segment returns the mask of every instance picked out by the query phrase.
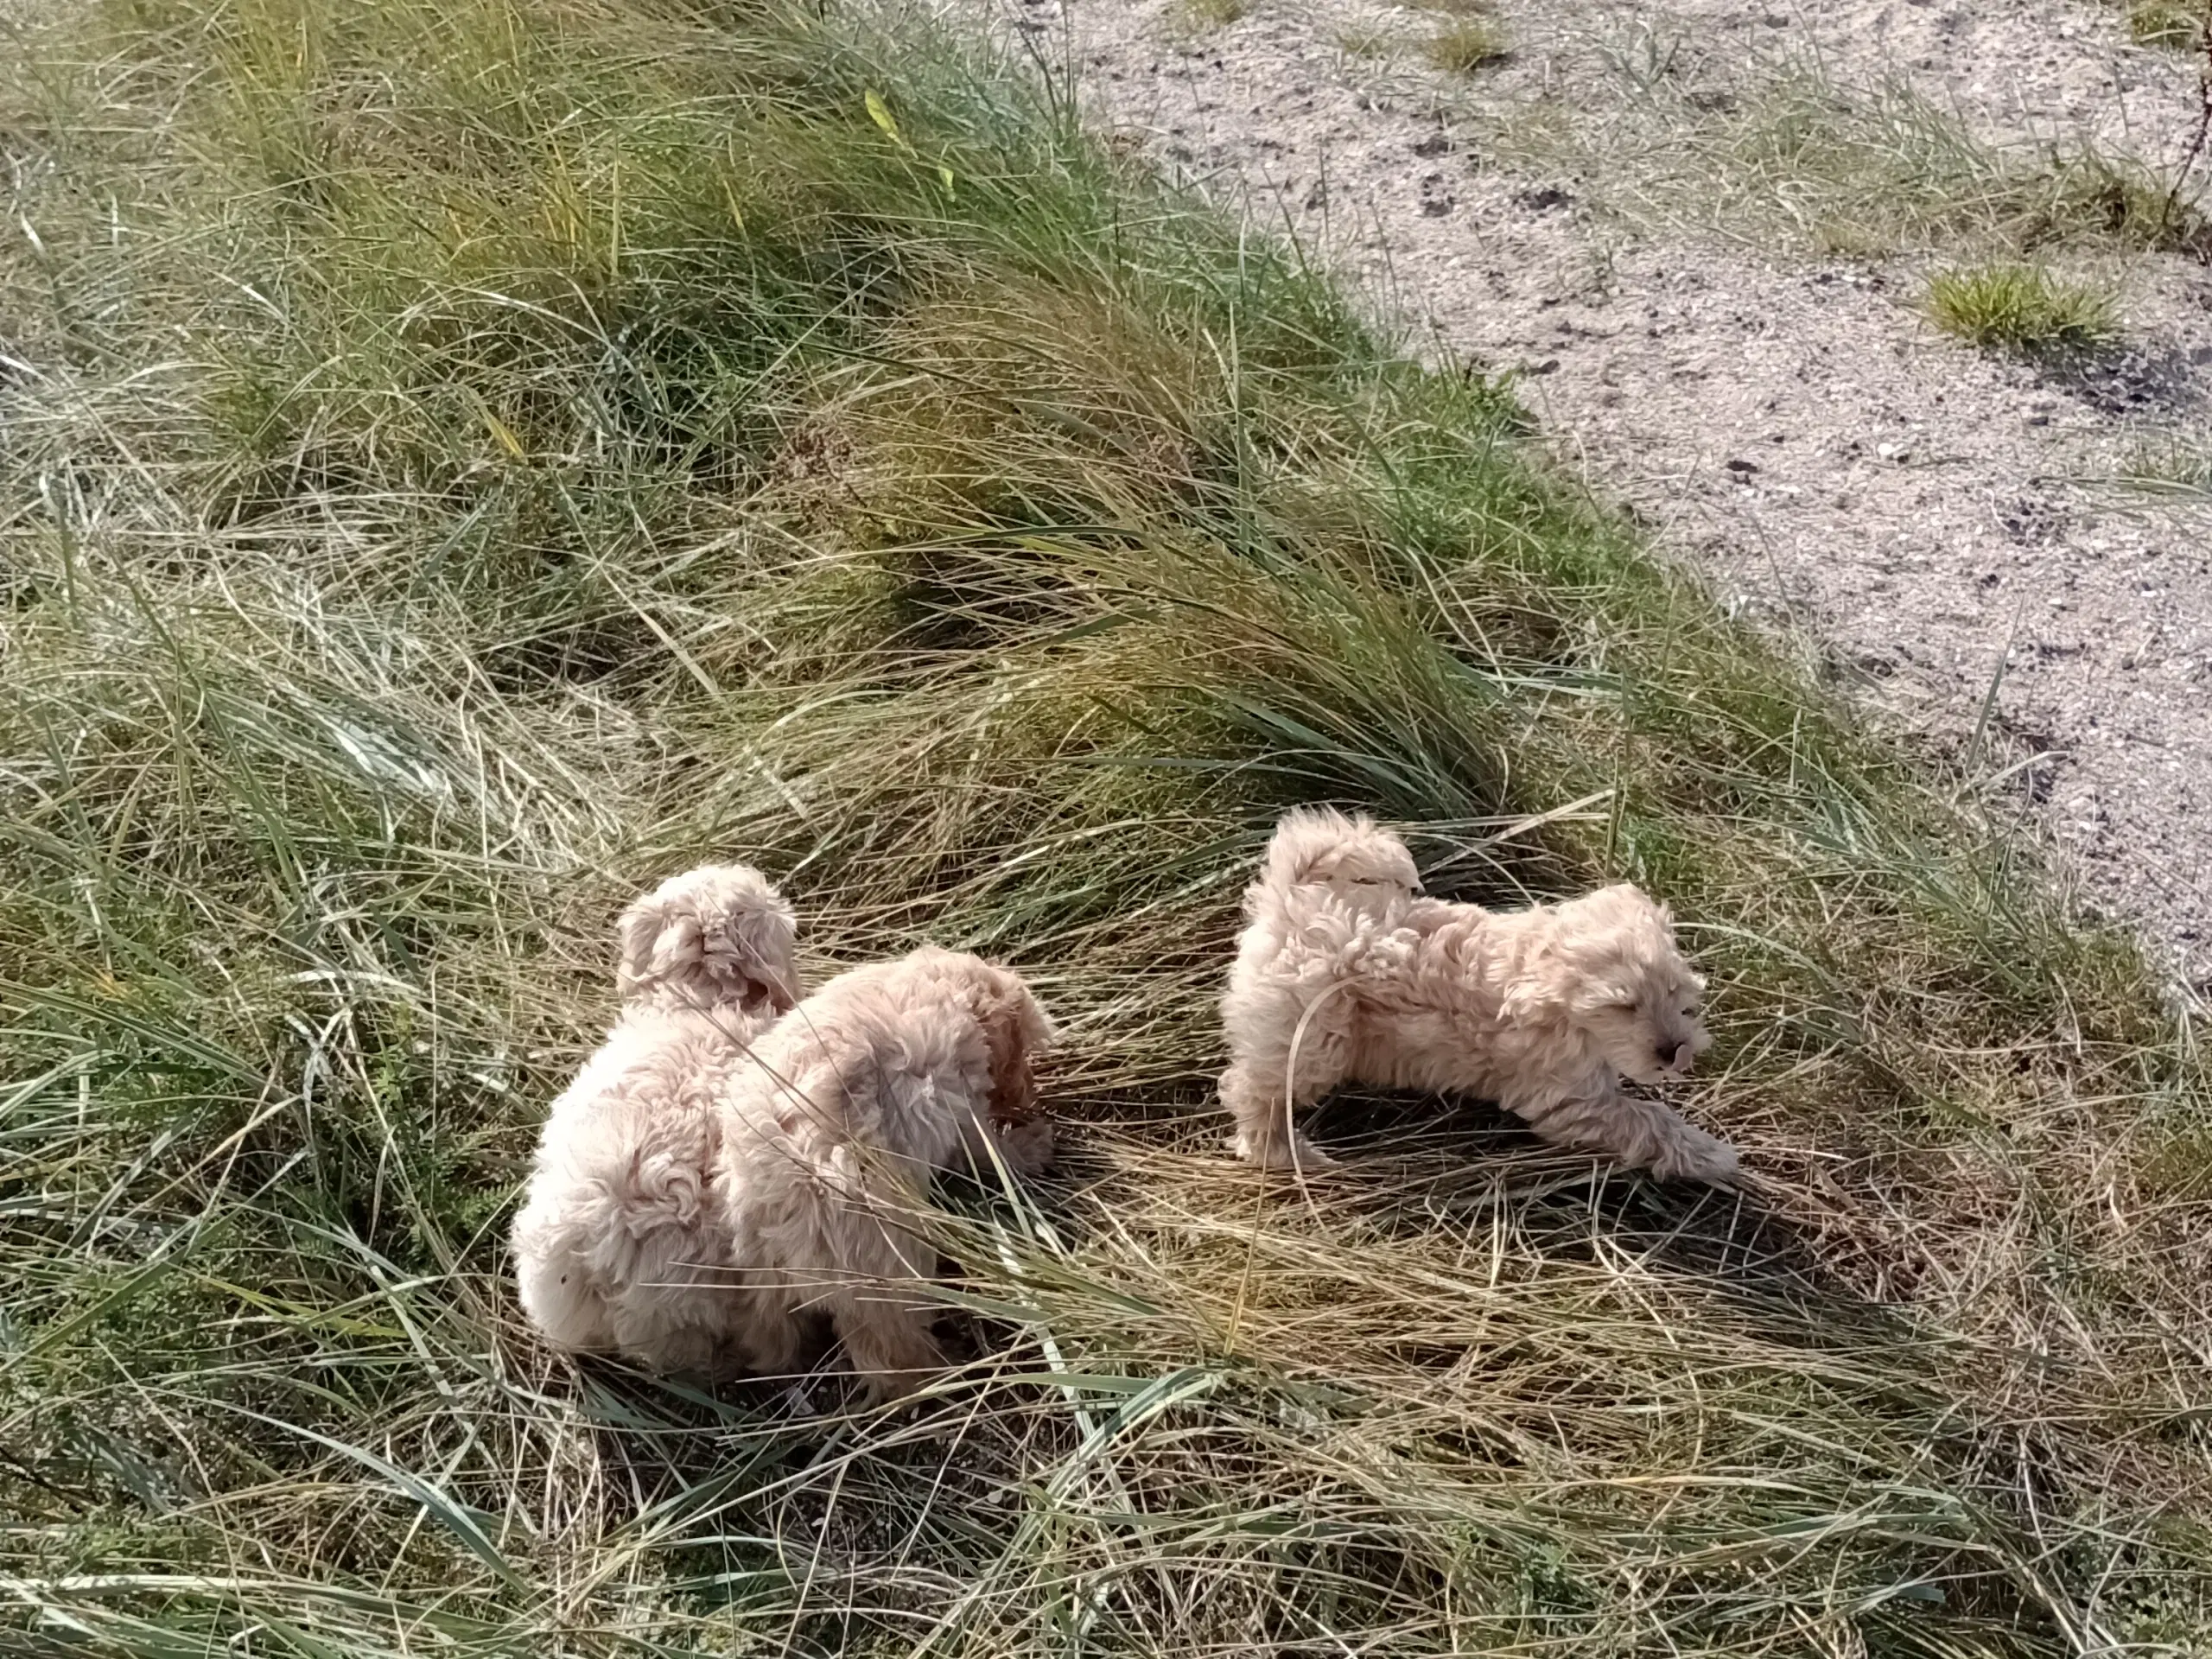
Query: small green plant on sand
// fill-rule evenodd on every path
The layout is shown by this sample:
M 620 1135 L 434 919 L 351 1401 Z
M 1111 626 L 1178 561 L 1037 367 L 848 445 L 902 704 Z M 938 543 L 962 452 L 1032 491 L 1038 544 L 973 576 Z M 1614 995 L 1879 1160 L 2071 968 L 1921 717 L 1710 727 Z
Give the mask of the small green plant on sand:
M 1465 75 L 1506 55 L 1508 48 L 1503 33 L 1496 23 L 1477 16 L 1466 16 L 1444 29 L 1428 42 L 1426 54 L 1432 66 L 1450 73 Z
M 2031 352 L 2082 352 L 2109 346 L 2118 336 L 2119 326 L 2113 296 L 2096 284 L 2058 276 L 2041 266 L 2003 264 L 1950 270 L 1937 273 L 1929 282 L 1926 302 L 1931 318 L 1944 330 L 1985 348 Z
M 2145 442 L 2124 462 L 2118 474 L 2119 482 L 2154 493 L 2212 496 L 2212 454 L 2194 442 L 2171 437 Z
M 1242 19 L 1248 11 L 1247 0 L 1180 0 L 1179 10 L 1182 20 L 1187 27 L 1196 29 L 1217 29 L 1229 27 Z
M 2202 44 L 2204 35 L 2205 9 L 2201 0 L 2133 0 L 2126 11 L 2129 36 L 2139 44 L 2193 51 Z

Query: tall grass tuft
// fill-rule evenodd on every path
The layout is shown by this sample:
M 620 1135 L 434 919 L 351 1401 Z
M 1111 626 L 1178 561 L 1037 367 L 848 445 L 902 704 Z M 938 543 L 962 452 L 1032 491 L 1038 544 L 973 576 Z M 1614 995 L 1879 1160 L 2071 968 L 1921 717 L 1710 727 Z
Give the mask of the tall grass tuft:
M 2195 1033 L 2128 943 L 2074 914 L 1976 791 L 1870 734 L 1547 467 L 1502 386 L 1415 367 L 1323 277 L 1092 145 L 1047 87 L 906 20 L 695 0 L 111 0 L 33 29 L 0 68 L 0 126 L 17 146 L 0 285 L 0 1645 L 92 1654 L 1926 1652 L 2188 1651 L 2203 1643 L 2209 1132 Z M 1071 1032 L 1049 1084 L 1072 1126 L 1066 1172 L 1025 1201 L 957 1192 L 940 1218 L 976 1361 L 907 1416 L 857 1414 L 833 1374 L 709 1393 L 549 1356 L 516 1314 L 501 1238 L 540 1116 L 610 1009 L 609 918 L 639 886 L 703 856 L 756 859 L 798 900 L 815 972 L 935 938 L 1024 966 Z M 1470 1103 L 1349 1099 L 1319 1125 L 1354 1171 L 1295 1198 L 1223 1158 L 1211 1007 L 1246 872 L 1282 805 L 1319 798 L 1380 810 L 1415 839 L 1434 890 L 1504 903 L 1630 877 L 1671 899 L 1713 981 L 1719 1063 L 1686 1105 L 1744 1145 L 1757 1177 L 1738 1194 L 1668 1189 L 1552 1154 Z
M 2082 353 L 2108 346 L 2119 338 L 2120 327 L 2112 295 L 2101 287 L 2056 276 L 2043 267 L 2006 264 L 1942 270 L 1929 278 L 1926 300 L 1929 314 L 1937 326 L 1977 346 L 2031 353 Z

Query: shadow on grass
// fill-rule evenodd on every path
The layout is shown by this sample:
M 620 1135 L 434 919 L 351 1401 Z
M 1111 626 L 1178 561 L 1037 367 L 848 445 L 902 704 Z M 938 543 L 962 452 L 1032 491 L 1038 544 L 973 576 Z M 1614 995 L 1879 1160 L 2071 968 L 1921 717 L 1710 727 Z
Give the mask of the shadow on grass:
M 1664 1273 L 1692 1276 L 1758 1315 L 1761 1326 L 1777 1339 L 1823 1349 L 1906 1339 L 1908 1326 L 1901 1302 L 1868 1293 L 1868 1281 L 1904 1287 L 1916 1278 L 1906 1261 L 1885 1262 L 1870 1275 L 1863 1261 L 1840 1262 L 1834 1232 L 1777 1209 L 1754 1160 L 1743 1185 L 1730 1189 L 1665 1180 L 1550 1147 L 1508 1113 L 1492 1103 L 1459 1097 L 1347 1090 L 1325 1101 L 1306 1126 L 1318 1145 L 1345 1162 L 1340 1176 L 1370 1188 L 1376 1213 L 1414 1225 L 1490 1211 L 1506 1211 L 1520 1246 L 1564 1261 L 1589 1261 L 1601 1252 Z

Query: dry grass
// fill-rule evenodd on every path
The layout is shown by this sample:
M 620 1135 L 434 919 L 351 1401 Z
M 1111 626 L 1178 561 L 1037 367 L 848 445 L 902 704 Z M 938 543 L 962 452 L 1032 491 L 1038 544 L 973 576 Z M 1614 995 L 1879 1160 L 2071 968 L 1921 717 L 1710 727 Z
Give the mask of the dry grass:
M 1367 59 L 1386 59 L 1395 54 L 1399 44 L 1398 37 L 1388 29 L 1369 27 L 1348 27 L 1338 30 L 1332 38 L 1338 49 L 1351 57 Z
M 1094 149 L 1040 86 L 905 26 L 686 0 L 116 0 L 0 60 L 0 128 L 37 151 L 10 183 L 0 410 L 0 1583 L 11 1650 L 113 1655 L 1576 1653 L 2047 1655 L 2203 1645 L 2211 1126 L 2194 1034 L 2128 944 L 2072 917 L 1975 791 L 1884 746 L 1547 470 L 1497 387 L 1413 366 L 1309 270 Z M 956 1193 L 941 1224 L 965 1274 L 947 1289 L 982 1357 L 908 1417 L 851 1414 L 835 1376 L 712 1397 L 546 1354 L 512 1308 L 500 1237 L 540 1113 L 607 1014 L 608 918 L 637 886 L 705 855 L 758 859 L 799 901 L 816 968 L 939 938 L 1021 963 L 1071 1029 L 1052 1096 L 1075 1123 L 1068 1171 L 1027 1204 Z M 1687 1106 L 1744 1144 L 1758 1178 L 1740 1197 L 1664 1188 L 1553 1155 L 1473 1106 L 1347 1100 L 1319 1133 L 1363 1161 L 1305 1198 L 1262 1187 L 1220 1156 L 1211 1008 L 1247 866 L 1287 801 L 1364 804 L 1406 826 L 1437 890 L 1502 902 L 1629 875 L 1670 898 L 1712 976 L 1719 1064 Z
M 1591 96 L 1465 114 L 1502 154 L 1552 172 L 1571 168 L 1597 200 L 1639 222 L 1761 247 L 1792 247 L 1874 259 L 1920 250 L 2013 260 L 2063 245 L 2206 251 L 2212 239 L 2191 185 L 2168 210 L 2172 181 L 2131 155 L 2055 143 L 1995 146 L 1975 135 L 1956 111 L 1937 105 L 1902 81 L 1852 86 L 1820 62 L 1769 53 L 1713 53 L 1684 24 L 1656 15 L 1590 28 L 1566 25 L 1548 48 L 1590 81 Z

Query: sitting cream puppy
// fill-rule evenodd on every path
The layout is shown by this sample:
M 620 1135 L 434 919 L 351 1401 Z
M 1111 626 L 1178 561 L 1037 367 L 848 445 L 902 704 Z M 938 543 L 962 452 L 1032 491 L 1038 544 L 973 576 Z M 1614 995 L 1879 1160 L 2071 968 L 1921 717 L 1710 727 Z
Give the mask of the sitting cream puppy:
M 707 1369 L 723 1349 L 728 1325 L 720 1301 L 701 1287 L 714 1280 L 724 1258 L 722 1222 L 710 1194 L 721 1141 L 722 1090 L 734 1067 L 746 1062 L 751 1041 L 798 1001 L 794 916 L 779 893 L 755 869 L 737 865 L 701 867 L 671 879 L 625 910 L 618 925 L 622 1010 L 605 1042 L 550 1109 L 512 1240 L 521 1302 L 531 1320 L 557 1346 L 580 1351 L 620 1351 L 661 1370 Z
M 1616 886 L 1563 904 L 1507 913 L 1421 897 L 1412 858 L 1395 836 L 1329 810 L 1301 810 L 1285 818 L 1245 901 L 1247 925 L 1222 1007 L 1231 1062 L 1221 1082 L 1222 1100 L 1237 1122 L 1236 1151 L 1262 1166 L 1313 1167 L 1327 1161 L 1294 1131 L 1291 1115 L 1341 1083 L 1469 1093 L 1496 1100 L 1548 1141 L 1601 1153 L 1664 1176 L 1723 1181 L 1737 1171 L 1735 1152 L 1662 1104 L 1624 1093 L 1621 1077 L 1649 1084 L 1685 1071 L 1710 1042 L 1696 1015 L 1702 983 L 1675 946 L 1669 914 L 1631 886 Z

